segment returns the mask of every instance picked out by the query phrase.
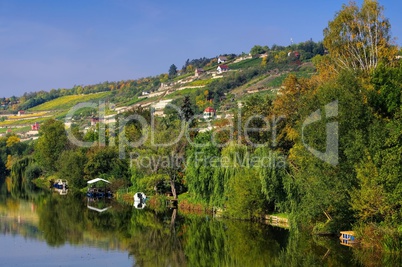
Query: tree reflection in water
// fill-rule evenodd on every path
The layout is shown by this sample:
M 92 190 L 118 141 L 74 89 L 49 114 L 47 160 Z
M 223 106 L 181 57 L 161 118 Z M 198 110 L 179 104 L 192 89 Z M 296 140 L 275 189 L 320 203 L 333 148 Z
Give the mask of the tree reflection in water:
M 80 195 L 69 194 L 65 196 L 60 196 L 56 194 L 49 194 L 35 200 L 36 209 L 39 219 L 38 228 L 43 234 L 42 238 L 51 246 L 61 246 L 67 243 L 99 247 L 106 250 L 114 250 L 127 251 L 129 255 L 133 257 L 133 265 L 138 266 L 345 266 L 360 266 L 358 258 L 360 262 L 365 257 L 355 257 L 352 249 L 340 246 L 337 238 L 321 238 L 296 234 L 289 234 L 288 230 L 277 228 L 262 224 L 243 221 L 216 219 L 208 215 L 184 215 L 175 209 L 158 212 L 148 209 L 138 210 L 131 206 L 114 203 L 107 203 L 111 208 L 103 212 L 98 212 L 87 208 L 88 201 Z

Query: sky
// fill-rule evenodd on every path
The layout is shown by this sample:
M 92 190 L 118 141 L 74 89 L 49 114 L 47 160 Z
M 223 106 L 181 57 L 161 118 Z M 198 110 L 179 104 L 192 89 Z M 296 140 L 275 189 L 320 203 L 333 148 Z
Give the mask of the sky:
M 248 53 L 254 45 L 289 45 L 292 39 L 296 43 L 308 40 L 321 41 L 323 37 L 323 30 L 348 0 L 306 0 L 302 1 L 290 0 L 273 1 L 269 0 L 240 1 L 214 0 L 195 1 L 173 0 L 46 0 L 0 0 L 0 97 L 21 96 L 26 92 L 64 88 L 71 88 L 75 85 L 83 85 L 94 84 L 106 81 L 117 81 L 152 76 L 167 72 L 172 63 L 181 68 L 187 59 L 206 57 L 211 58 L 227 53 Z M 402 1 L 388 0 L 379 0 L 380 4 L 385 7 L 385 16 L 389 18 L 392 26 L 392 35 L 397 38 L 397 44 L 401 45 L 402 35 Z M 363 0 L 357 0 L 360 5 Z

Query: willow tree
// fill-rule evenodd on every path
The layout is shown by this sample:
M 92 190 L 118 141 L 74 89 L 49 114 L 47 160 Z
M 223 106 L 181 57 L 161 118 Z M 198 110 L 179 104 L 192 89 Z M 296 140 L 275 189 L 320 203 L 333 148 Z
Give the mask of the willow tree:
M 377 66 L 379 62 L 390 62 L 394 60 L 396 56 L 397 50 L 393 43 L 390 33 L 391 26 L 389 20 L 385 18 L 383 13 L 384 9 L 376 0 L 365 0 L 360 9 L 355 2 L 350 2 L 349 5 L 343 5 L 342 9 L 337 13 L 333 21 L 330 21 L 328 26 L 324 31 L 324 45 L 329 51 L 331 58 L 338 68 L 343 69 L 363 70 L 365 72 L 369 71 Z

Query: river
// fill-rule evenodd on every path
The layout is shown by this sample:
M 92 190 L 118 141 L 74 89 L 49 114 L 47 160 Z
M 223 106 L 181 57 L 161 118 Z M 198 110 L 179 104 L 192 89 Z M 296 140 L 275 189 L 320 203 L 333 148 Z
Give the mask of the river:
M 81 195 L 68 194 L 63 196 L 54 193 L 44 192 L 26 196 L 22 199 L 4 195 L 3 190 L 0 201 L 0 266 L 160 266 L 364 266 L 354 255 L 354 249 L 340 245 L 338 238 L 316 237 L 300 234 L 291 234 L 289 230 L 258 223 L 214 218 L 209 215 L 194 215 L 171 209 L 152 210 L 147 207 L 141 209 L 111 201 L 89 201 Z

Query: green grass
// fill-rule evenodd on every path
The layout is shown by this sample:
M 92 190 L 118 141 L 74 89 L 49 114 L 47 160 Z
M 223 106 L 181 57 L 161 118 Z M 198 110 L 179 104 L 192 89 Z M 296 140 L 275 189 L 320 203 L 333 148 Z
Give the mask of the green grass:
M 260 66 L 262 61 L 262 59 L 260 58 L 253 58 L 251 59 L 244 60 L 242 61 L 237 63 L 231 64 L 229 65 L 229 69 L 235 70 L 238 69 L 242 69 L 251 67 Z
M 271 89 L 269 90 L 265 90 L 261 91 L 251 94 L 244 94 L 242 97 L 238 98 L 238 100 L 243 101 L 247 100 L 249 97 L 257 95 L 262 98 L 268 95 L 273 99 L 276 97 L 277 93 L 275 90 L 271 90 Z
M 26 114 L 20 116 L 16 115 L 8 116 L 7 120 L 8 119 L 18 120 L 21 119 L 28 119 L 34 117 L 40 117 L 46 115 L 47 112 L 43 112 L 45 111 L 41 112 L 38 112 Z
M 30 126 L 25 126 L 27 127 L 15 128 L 0 128 L 0 133 L 5 133 L 9 130 L 11 130 L 12 133 L 26 132 L 32 129 L 31 128 Z
M 279 76 L 274 78 L 266 83 L 265 85 L 269 87 L 277 88 L 281 86 L 283 82 L 289 74 L 283 74 Z
M 106 98 L 110 96 L 111 92 L 102 92 L 100 93 L 91 94 L 85 95 L 72 95 L 60 97 L 56 99 L 46 102 L 40 105 L 30 109 L 28 110 L 33 111 L 38 111 L 59 110 L 68 109 L 73 107 L 74 106 L 79 103 L 88 102 L 92 102 L 101 100 Z
M 121 102 L 120 101 L 119 106 L 130 106 L 139 102 L 145 99 L 140 99 L 136 97 L 135 98 L 129 99 L 126 101 Z
M 194 72 L 192 72 L 178 76 L 174 78 L 173 77 L 173 81 L 175 81 L 175 82 L 186 78 L 194 75 Z
M 170 99 L 191 94 L 199 90 L 206 90 L 203 88 L 186 88 L 188 89 L 179 90 L 181 91 L 176 91 L 171 94 L 170 94 L 163 98 L 165 99 Z
M 291 74 L 297 75 L 295 76 L 298 78 L 308 78 L 312 76 L 312 73 L 310 69 L 306 69 L 308 70 L 299 71 L 286 74 L 283 74 L 269 81 L 264 86 L 276 88 L 280 87 L 285 79 Z
M 192 82 L 191 82 L 184 86 L 205 86 L 209 84 L 214 80 L 212 79 L 207 79 L 203 80 L 196 80 Z
M 0 122 L 0 126 L 10 126 L 29 125 L 34 123 L 37 122 L 39 123 L 44 121 L 50 118 L 48 117 L 43 117 L 39 118 L 30 119 L 20 120 L 7 120 L 3 122 Z
M 251 80 L 245 85 L 243 87 L 247 88 L 258 83 L 259 82 L 271 76 L 269 75 L 271 74 L 264 74 L 266 75 L 261 75 Z

